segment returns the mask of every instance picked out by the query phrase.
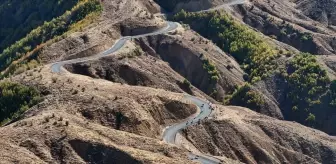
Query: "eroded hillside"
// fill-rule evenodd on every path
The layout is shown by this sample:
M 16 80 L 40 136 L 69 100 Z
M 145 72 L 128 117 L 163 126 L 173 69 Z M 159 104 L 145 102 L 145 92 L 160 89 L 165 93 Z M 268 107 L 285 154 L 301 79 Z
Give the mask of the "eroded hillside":
M 0 84 L 0 103 L 1 111 L 0 160 L 4 163 L 225 163 L 335 163 L 336 159 L 335 126 L 336 83 L 334 79 L 335 62 L 333 37 L 335 33 L 334 24 L 333 1 L 316 2 L 305 0 L 292 1 L 258 0 L 249 1 L 231 0 L 185 0 L 181 1 L 139 0 L 74 1 L 73 7 L 62 9 L 44 20 L 49 21 L 32 31 L 25 37 L 0 54 L 2 77 Z M 166 140 L 168 129 L 175 129 L 177 134 L 173 134 L 173 142 Z M 193 95 L 192 99 L 186 99 L 186 95 Z M 0 11 L 12 9 L 0 7 Z M 210 102 L 214 104 L 212 109 L 208 106 Z

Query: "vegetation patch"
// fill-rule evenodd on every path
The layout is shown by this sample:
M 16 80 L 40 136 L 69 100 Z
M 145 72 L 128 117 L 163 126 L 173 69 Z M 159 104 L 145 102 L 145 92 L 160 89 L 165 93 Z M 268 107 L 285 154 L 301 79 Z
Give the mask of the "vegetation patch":
M 302 53 L 297 55 L 289 62 L 287 66 L 287 70 L 283 70 L 281 74 L 287 82 L 288 90 L 286 94 L 287 105 L 289 109 L 287 109 L 286 114 L 287 119 L 294 120 L 306 125 L 318 128 L 324 127 L 324 119 L 327 118 L 335 113 L 336 101 L 336 81 L 331 81 L 328 76 L 326 71 L 321 67 L 317 61 L 316 57 L 310 54 L 306 53 Z
M 203 69 L 205 69 L 208 73 L 209 77 L 210 75 L 209 81 L 210 79 L 210 83 L 215 84 L 218 82 L 219 78 L 219 73 L 216 68 L 214 64 L 210 61 L 208 59 L 204 59 L 203 62 Z
M 252 90 L 251 85 L 247 83 L 239 87 L 234 91 L 232 95 L 226 97 L 224 101 L 224 104 L 229 105 L 234 105 L 239 106 L 246 107 L 253 110 L 257 110 L 261 109 L 262 105 L 265 103 L 261 95 L 257 92 Z
M 102 11 L 102 7 L 99 1 L 95 0 L 81 0 L 78 4 L 74 6 L 71 10 L 66 12 L 62 15 L 47 22 L 33 30 L 23 38 L 4 50 L 0 55 L 0 72 L 7 68 L 10 64 L 32 50 L 32 48 L 38 47 L 49 40 L 54 39 L 60 39 L 61 36 L 68 31 L 75 28 L 76 23 L 82 21 L 88 14 Z M 9 74 L 8 72 L 12 73 L 15 71 L 8 71 L 7 74 Z
M 278 50 L 265 41 L 260 35 L 247 27 L 239 23 L 227 14 L 222 12 L 192 13 L 181 11 L 175 15 L 173 19 L 189 25 L 192 29 L 196 31 L 206 38 L 210 39 L 218 46 L 226 52 L 230 54 L 239 62 L 246 73 L 243 78 L 250 83 L 254 83 L 273 74 L 278 67 L 274 60 L 282 54 L 290 56 L 290 54 L 282 50 Z M 288 90 L 285 94 L 288 102 L 287 106 L 291 109 L 289 113 L 294 120 L 311 125 L 318 117 L 316 109 L 322 108 L 326 105 L 331 107 L 336 106 L 336 82 L 330 82 L 326 71 L 322 69 L 313 55 L 305 53 L 295 55 L 288 64 L 286 68 L 281 73 L 286 82 Z M 265 102 L 259 93 L 252 90 L 250 84 L 245 84 L 234 91 L 232 95 L 228 96 L 224 99 L 225 104 L 236 105 L 250 108 L 257 111 Z M 295 35 L 298 40 L 302 42 L 312 42 L 312 36 L 308 33 L 300 33 L 289 25 L 283 24 L 281 36 Z M 321 110 L 317 112 L 325 114 L 329 112 Z
M 0 25 L 0 53 L 7 47 L 26 35 L 32 30 L 42 25 L 46 21 L 50 21 L 54 18 L 62 15 L 65 11 L 69 10 L 79 2 L 79 0 L 24 0 L 26 1 L 18 0 L 0 0 L 0 22 L 2 22 Z
M 189 94 L 193 95 L 192 86 L 192 84 L 186 79 L 185 79 L 181 82 L 182 81 L 177 81 L 177 84 L 181 89 Z
M 294 57 L 289 63 L 286 72 L 282 74 L 288 83 L 289 89 L 287 96 L 288 100 L 291 100 L 292 110 L 302 109 L 308 111 L 312 107 L 321 104 L 321 100 L 320 100 L 324 93 L 328 90 L 328 86 L 330 82 L 330 80 L 327 75 L 327 72 L 321 68 L 317 62 L 315 56 L 308 54 L 299 54 Z
M 27 110 L 31 107 L 42 101 L 42 99 L 40 93 L 35 88 L 29 87 L 17 83 L 9 82 L 5 82 L 0 82 L 0 125 L 8 122 L 11 120 L 16 119 Z
M 294 28 L 290 23 L 286 23 L 286 21 L 280 22 L 276 22 L 273 17 L 267 16 L 265 24 L 265 29 L 264 33 L 267 35 L 271 36 L 272 38 L 291 45 L 303 52 L 316 53 L 317 53 L 317 50 L 316 45 L 314 42 L 312 34 L 307 32 L 303 32 L 299 30 Z
M 275 48 L 271 46 L 261 37 L 257 33 L 241 24 L 236 21 L 226 13 L 219 12 L 193 13 L 189 13 L 182 10 L 182 11 L 176 14 L 173 19 L 176 21 L 180 21 L 187 24 L 194 30 L 198 32 L 203 36 L 211 40 L 218 46 L 226 52 L 230 54 L 241 64 L 243 68 L 248 74 L 247 80 L 253 83 L 261 79 L 266 77 L 272 73 L 277 67 L 276 63 L 274 60 L 276 57 L 278 52 Z

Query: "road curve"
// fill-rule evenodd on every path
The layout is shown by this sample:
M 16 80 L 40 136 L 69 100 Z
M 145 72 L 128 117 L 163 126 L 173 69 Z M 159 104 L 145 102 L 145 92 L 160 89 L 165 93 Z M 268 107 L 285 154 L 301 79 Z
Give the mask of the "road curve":
M 212 110 L 210 105 L 205 101 L 196 97 L 188 95 L 184 95 L 184 100 L 188 102 L 190 102 L 195 105 L 200 109 L 200 113 L 196 116 L 189 119 L 183 122 L 170 126 L 166 128 L 163 134 L 163 140 L 168 143 L 175 144 L 175 141 L 176 135 L 179 131 L 188 127 L 196 124 L 200 121 L 203 120 L 211 114 Z M 189 159 L 198 161 L 202 163 L 203 164 L 219 164 L 220 160 L 217 159 L 212 157 L 209 157 L 205 155 L 189 153 Z
M 184 95 L 184 100 L 187 101 L 192 102 L 190 103 L 195 104 L 200 110 L 200 114 L 195 117 L 191 118 L 188 120 L 174 125 L 166 128 L 163 134 L 163 140 L 169 143 L 175 144 L 175 141 L 176 133 L 181 130 L 187 127 L 198 123 L 198 121 L 205 119 L 205 117 L 207 117 L 211 114 L 211 110 L 209 105 L 206 101 L 199 99 L 199 98 L 188 95 Z M 203 104 L 203 108 L 202 106 Z
M 175 22 L 173 22 L 167 21 L 167 26 L 163 28 L 156 31 L 150 33 L 133 36 L 126 36 L 119 39 L 112 47 L 105 51 L 96 55 L 95 55 L 88 57 L 73 59 L 64 61 L 56 62 L 51 65 L 51 71 L 54 73 L 59 73 L 61 72 L 61 68 L 66 64 L 71 64 L 83 62 L 101 58 L 102 57 L 106 56 L 118 51 L 119 50 L 124 46 L 127 40 L 129 40 L 143 37 L 161 34 L 169 32 L 175 30 L 178 26 L 179 25 Z

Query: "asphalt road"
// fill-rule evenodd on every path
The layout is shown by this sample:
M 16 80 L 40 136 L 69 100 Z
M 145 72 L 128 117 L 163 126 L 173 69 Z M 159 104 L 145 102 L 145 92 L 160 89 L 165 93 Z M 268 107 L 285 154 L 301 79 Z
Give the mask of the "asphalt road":
M 125 44 L 127 40 L 129 40 L 143 37 L 161 34 L 169 32 L 175 30 L 178 26 L 179 25 L 175 22 L 172 22 L 168 21 L 167 24 L 167 26 L 161 29 L 150 33 L 133 36 L 126 36 L 119 39 L 112 47 L 105 51 L 99 54 L 88 57 L 80 58 L 69 60 L 53 63 L 51 67 L 51 71 L 54 73 L 59 73 L 61 72 L 61 68 L 66 64 L 71 64 L 83 62 L 101 58 L 102 57 L 109 55 L 116 52 L 122 48 Z
M 205 101 L 196 97 L 188 95 L 184 95 L 184 100 L 191 102 L 191 103 L 196 105 L 200 110 L 200 112 L 197 116 L 190 118 L 187 120 L 183 122 L 170 126 L 166 128 L 163 134 L 163 140 L 168 143 L 175 144 L 175 141 L 176 135 L 179 131 L 188 127 L 196 124 L 200 121 L 203 120 L 210 115 L 212 111 L 210 105 Z M 198 161 L 202 163 L 203 164 L 219 164 L 220 162 L 221 161 L 215 158 L 200 154 L 195 155 L 197 154 L 190 153 L 189 155 L 189 159 Z
M 163 135 L 163 140 L 169 143 L 175 144 L 175 138 L 177 133 L 188 126 L 194 125 L 198 123 L 198 121 L 202 120 L 209 116 L 211 114 L 211 110 L 209 104 L 205 101 L 189 95 L 185 95 L 184 98 L 184 100 L 188 101 L 194 104 L 200 109 L 200 114 L 195 117 L 191 118 L 188 120 L 174 125 L 166 128 Z M 202 106 L 203 104 L 203 108 Z
M 119 39 L 112 47 L 105 51 L 101 53 L 88 57 L 81 58 L 63 61 L 57 62 L 52 64 L 51 69 L 52 73 L 60 73 L 62 68 L 66 64 L 71 64 L 83 62 L 98 59 L 116 52 L 122 48 L 128 40 L 149 36 L 161 34 L 169 32 L 175 30 L 179 25 L 175 22 L 171 22 L 167 21 L 167 26 L 159 30 L 149 33 L 140 35 L 132 36 L 126 36 Z M 211 114 L 211 108 L 207 102 L 196 97 L 188 95 L 184 95 L 184 99 L 196 105 L 200 109 L 200 113 L 195 117 L 191 118 L 188 120 L 171 126 L 166 128 L 163 135 L 163 140 L 168 143 L 175 144 L 176 134 L 181 130 L 198 123 L 199 121 L 203 120 Z M 218 164 L 222 162 L 216 158 L 200 154 L 196 154 L 190 153 L 188 156 L 190 160 L 195 160 L 200 162 L 203 164 Z M 211 11 L 218 10 L 227 6 L 241 4 L 245 3 L 246 0 L 233 0 L 226 4 L 221 5 L 217 7 L 205 10 L 199 11 L 197 12 L 206 12 Z M 161 14 L 164 15 L 166 14 Z

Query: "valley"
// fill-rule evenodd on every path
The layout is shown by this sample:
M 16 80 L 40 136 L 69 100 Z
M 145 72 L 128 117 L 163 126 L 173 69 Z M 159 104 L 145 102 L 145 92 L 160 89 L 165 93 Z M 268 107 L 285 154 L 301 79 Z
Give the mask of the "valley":
M 335 69 L 333 40 L 336 35 L 333 9 L 334 1 L 315 2 L 307 0 L 285 1 L 281 2 L 270 0 L 118 0 L 78 0 L 58 3 L 63 9 L 45 8 L 50 17 L 43 17 L 32 29 L 17 35 L 7 32 L 17 42 L 9 41 L 0 45 L 4 50 L 0 55 L 1 75 L 0 87 L 1 131 L 0 139 L 1 149 L 0 160 L 5 163 L 187 163 L 215 164 L 220 163 L 319 163 L 328 164 L 336 163 L 335 112 L 336 96 Z M 3 12 L 13 10 L 10 2 L 5 2 L 0 7 L 0 18 L 6 17 Z M 24 12 L 29 12 L 32 8 L 49 6 L 49 4 L 27 6 Z

